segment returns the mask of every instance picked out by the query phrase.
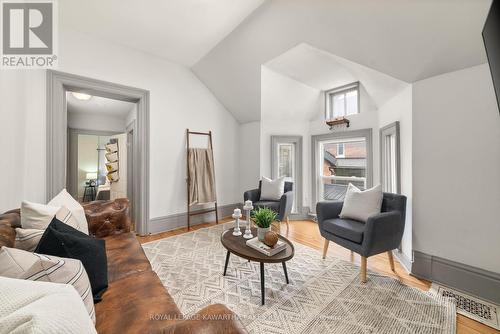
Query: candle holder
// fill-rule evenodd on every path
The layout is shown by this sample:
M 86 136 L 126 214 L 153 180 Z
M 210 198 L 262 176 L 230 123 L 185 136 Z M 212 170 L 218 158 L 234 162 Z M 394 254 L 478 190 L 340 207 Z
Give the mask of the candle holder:
M 234 236 L 238 236 L 242 235 L 242 233 L 240 229 L 240 219 L 242 216 L 241 211 L 239 208 L 235 208 L 233 213 L 232 216 L 235 220 L 235 226 L 232 233 Z
M 253 208 L 252 201 L 248 200 L 246 200 L 243 208 L 246 212 L 247 225 L 246 228 L 245 232 L 243 236 L 246 239 L 250 239 L 254 237 L 252 234 L 251 230 L 251 226 L 250 213 Z

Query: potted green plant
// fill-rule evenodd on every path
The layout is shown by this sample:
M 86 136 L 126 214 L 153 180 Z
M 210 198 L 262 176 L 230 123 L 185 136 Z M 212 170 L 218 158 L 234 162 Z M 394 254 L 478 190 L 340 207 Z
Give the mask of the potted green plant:
M 252 219 L 257 226 L 258 227 L 257 232 L 257 236 L 259 241 L 264 241 L 264 237 L 266 232 L 270 231 L 271 225 L 276 219 L 277 215 L 274 211 L 268 208 L 258 208 L 252 212 Z

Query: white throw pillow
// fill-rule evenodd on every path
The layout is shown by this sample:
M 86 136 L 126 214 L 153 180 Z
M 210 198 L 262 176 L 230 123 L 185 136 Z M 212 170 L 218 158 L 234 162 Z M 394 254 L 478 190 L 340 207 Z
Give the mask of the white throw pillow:
M 264 177 L 262 177 L 261 185 L 261 189 L 260 200 L 271 200 L 275 201 L 281 199 L 281 197 L 284 193 L 285 178 L 283 177 L 274 180 Z
M 339 216 L 341 218 L 346 218 L 366 222 L 370 216 L 380 213 L 383 197 L 381 185 L 378 185 L 372 188 L 362 191 L 355 186 L 349 183 L 341 212 Z
M 33 229 L 44 230 L 50 223 L 61 206 L 56 206 L 40 204 L 26 201 L 23 201 L 21 205 L 20 211 L 21 217 L 21 224 L 22 228 L 29 229 Z
M 24 280 L 0 277 L 0 333 L 16 333 L 37 334 L 50 333 L 81 334 L 95 334 L 96 330 L 86 311 L 81 299 L 73 287 L 65 284 L 29 281 Z
M 70 210 L 73 215 L 79 223 L 79 230 L 88 235 L 88 224 L 86 219 L 85 212 L 81 204 L 76 201 L 64 188 L 60 193 L 53 198 L 53 199 L 47 204 L 51 206 L 60 207 L 64 206 Z
M 89 279 L 81 261 L 75 259 L 63 258 L 33 253 L 13 248 L 8 248 L 4 246 L 0 250 L 0 276 L 37 281 L 43 281 L 57 283 L 69 284 L 73 286 L 79 294 L 85 305 L 88 314 L 95 324 L 95 314 L 92 291 Z

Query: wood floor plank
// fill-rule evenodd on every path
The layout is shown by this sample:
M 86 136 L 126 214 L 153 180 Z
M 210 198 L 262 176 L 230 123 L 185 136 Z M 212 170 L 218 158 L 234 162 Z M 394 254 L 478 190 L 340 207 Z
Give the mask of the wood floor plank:
M 430 290 L 431 282 L 411 276 L 395 257 L 394 261 L 395 267 L 395 272 L 391 271 L 389 260 L 386 252 L 378 255 L 368 258 L 368 270 L 377 272 L 399 280 L 406 285 L 418 288 L 425 291 Z M 303 220 L 301 221 L 290 221 L 288 237 L 291 240 L 305 245 L 318 250 L 322 253 L 324 241 L 320 234 L 316 223 L 312 221 Z M 491 328 L 471 319 L 457 314 L 457 334 L 500 334 L 500 331 Z M 360 265 L 360 256 L 356 254 L 352 255 L 350 251 L 342 247 L 330 242 L 328 253 L 347 261 Z M 142 243 L 144 243 L 188 232 L 186 227 L 180 229 L 147 236 L 137 236 L 138 240 Z M 215 225 L 215 223 L 204 223 L 190 227 L 192 231 L 198 229 Z M 286 236 L 286 227 L 282 223 L 281 233 Z M 232 220 L 231 218 L 220 219 L 220 223 L 228 222 Z

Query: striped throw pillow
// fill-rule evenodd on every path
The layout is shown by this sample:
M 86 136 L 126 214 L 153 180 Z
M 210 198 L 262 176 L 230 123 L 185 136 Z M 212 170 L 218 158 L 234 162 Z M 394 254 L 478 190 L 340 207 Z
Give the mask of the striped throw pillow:
M 88 227 L 83 225 L 85 223 L 83 223 L 76 219 L 72 212 L 66 207 L 65 206 L 61 206 L 61 208 L 56 212 L 55 217 L 56 218 L 60 221 L 86 234 L 88 234 Z
M 38 244 L 45 230 L 34 229 L 30 229 L 16 228 L 15 248 L 31 252 L 33 252 Z
M 36 281 L 41 281 L 68 284 L 72 285 L 81 297 L 90 317 L 95 325 L 95 313 L 91 285 L 85 269 L 80 261 L 75 259 L 63 258 L 33 253 L 13 248 L 8 248 L 4 246 L 0 251 L 0 276 Z
M 45 230 L 43 229 L 20 228 L 16 228 L 15 248 L 33 252 L 38 244 Z M 84 233 L 88 234 L 88 229 L 80 221 L 76 219 L 72 212 L 64 206 L 61 206 L 55 214 L 55 218 L 68 225 Z

